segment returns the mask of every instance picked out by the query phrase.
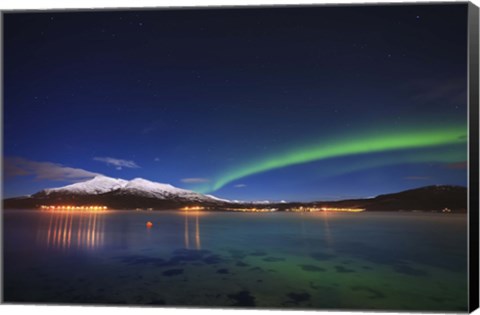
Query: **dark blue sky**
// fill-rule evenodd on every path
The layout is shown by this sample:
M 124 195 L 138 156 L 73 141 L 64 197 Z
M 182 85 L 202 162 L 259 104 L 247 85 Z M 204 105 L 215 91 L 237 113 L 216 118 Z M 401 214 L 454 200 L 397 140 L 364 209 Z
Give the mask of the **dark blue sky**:
M 249 200 L 266 199 L 306 200 L 363 197 L 432 184 L 466 185 L 466 142 L 431 144 L 425 146 L 353 152 L 275 167 L 261 167 L 266 160 L 300 160 L 304 153 L 327 144 L 342 147 L 351 142 L 368 145 L 370 140 L 381 137 L 383 142 L 396 135 L 418 133 L 418 138 L 437 130 L 467 128 L 467 4 L 452 5 L 356 6 L 261 9 L 18 13 L 4 14 L 4 118 L 5 196 L 12 196 L 32 193 L 43 188 L 63 185 L 90 177 L 95 173 L 128 179 L 140 177 L 233 199 Z

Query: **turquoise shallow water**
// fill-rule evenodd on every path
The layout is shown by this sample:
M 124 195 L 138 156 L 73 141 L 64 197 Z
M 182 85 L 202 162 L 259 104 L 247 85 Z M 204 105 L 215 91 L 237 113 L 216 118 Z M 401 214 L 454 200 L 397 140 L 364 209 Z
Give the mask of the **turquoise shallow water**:
M 467 215 L 424 213 L 240 213 L 163 211 L 159 212 L 109 211 L 105 213 L 53 213 L 27 210 L 23 211 L 6 210 L 3 214 L 4 224 L 4 298 L 7 302 L 63 303 L 256 307 L 261 308 L 413 310 L 444 311 L 467 311 Z M 147 220 L 155 224 L 150 230 L 145 227 Z

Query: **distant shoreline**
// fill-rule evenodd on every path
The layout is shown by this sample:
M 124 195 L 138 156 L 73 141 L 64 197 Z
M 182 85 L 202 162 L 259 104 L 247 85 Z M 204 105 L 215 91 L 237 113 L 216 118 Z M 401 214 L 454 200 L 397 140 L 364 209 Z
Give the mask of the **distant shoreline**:
M 359 212 L 363 211 L 370 212 L 433 212 L 466 213 L 468 208 L 468 193 L 466 187 L 446 185 L 442 186 L 428 186 L 396 193 L 380 195 L 374 198 L 341 200 L 335 201 L 295 202 L 235 202 L 224 200 L 217 200 L 209 198 L 199 199 L 203 195 L 196 195 L 192 198 L 180 197 L 175 195 L 164 198 L 157 198 L 147 195 L 120 194 L 115 191 L 101 194 L 50 193 L 46 194 L 42 192 L 34 195 L 16 198 L 4 199 L 3 204 L 4 208 L 19 209 L 37 209 L 45 206 L 45 209 L 63 207 L 67 209 L 71 208 L 79 210 L 86 208 L 99 208 L 125 210 L 149 210 L 154 211 L 178 209 L 187 211 L 191 210 L 237 212 L 348 212 Z
M 5 208 L 4 206 L 3 211 L 16 211 L 20 212 L 25 211 L 31 211 L 49 213 L 73 213 L 77 214 L 82 213 L 105 213 L 118 211 L 123 212 L 139 212 L 144 213 L 157 212 L 175 212 L 187 214 L 210 213 L 214 212 L 229 213 L 282 213 L 303 214 L 312 213 L 310 214 L 321 213 L 327 214 L 342 213 L 356 214 L 365 213 L 404 213 L 431 214 L 454 215 L 459 214 L 464 215 L 468 213 L 468 211 L 460 211 L 444 212 L 436 210 L 379 210 L 369 211 L 367 210 L 359 212 L 337 211 L 306 211 L 302 212 L 298 211 L 287 211 L 283 210 L 273 211 L 239 211 L 219 209 L 208 209 L 187 211 L 179 209 L 159 209 L 149 210 L 143 209 L 139 210 L 135 209 L 109 209 L 102 211 L 79 211 L 75 210 L 71 211 L 65 210 L 44 210 L 37 208 Z

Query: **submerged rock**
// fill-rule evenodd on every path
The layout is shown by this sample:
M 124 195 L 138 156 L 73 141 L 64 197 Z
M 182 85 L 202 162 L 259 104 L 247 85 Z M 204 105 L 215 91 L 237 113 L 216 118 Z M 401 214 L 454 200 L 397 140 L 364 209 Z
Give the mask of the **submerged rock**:
M 311 297 L 309 293 L 304 292 L 302 293 L 298 293 L 292 292 L 286 295 L 291 299 L 294 304 L 297 304 L 310 300 Z
M 302 270 L 312 272 L 322 272 L 326 271 L 326 269 L 313 265 L 298 265 L 300 266 Z
M 184 270 L 182 269 L 169 269 L 171 270 L 167 270 L 162 273 L 162 275 L 170 277 L 170 276 L 174 276 L 178 275 L 183 274 Z
M 237 293 L 228 295 L 228 297 L 236 301 L 232 306 L 256 306 L 255 299 L 256 298 L 252 296 L 249 291 L 244 290 Z
M 263 261 L 270 262 L 276 262 L 285 261 L 285 258 L 269 257 L 267 257 L 263 259 Z
M 351 273 L 355 272 L 355 270 L 347 268 L 343 266 L 335 266 L 336 271 L 340 273 Z

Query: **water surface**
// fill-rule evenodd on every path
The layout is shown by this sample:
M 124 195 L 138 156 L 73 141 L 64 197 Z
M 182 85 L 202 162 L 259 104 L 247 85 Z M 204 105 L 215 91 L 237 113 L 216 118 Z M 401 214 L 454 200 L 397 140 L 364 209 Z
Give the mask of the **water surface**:
M 4 210 L 4 298 L 6 302 L 63 303 L 255 307 L 264 308 L 430 310 L 467 311 L 467 215 L 424 213 L 242 213 L 161 211 L 157 212 L 111 211 L 104 213 L 56 213 L 27 210 Z M 151 220 L 154 225 L 150 230 L 144 225 Z

